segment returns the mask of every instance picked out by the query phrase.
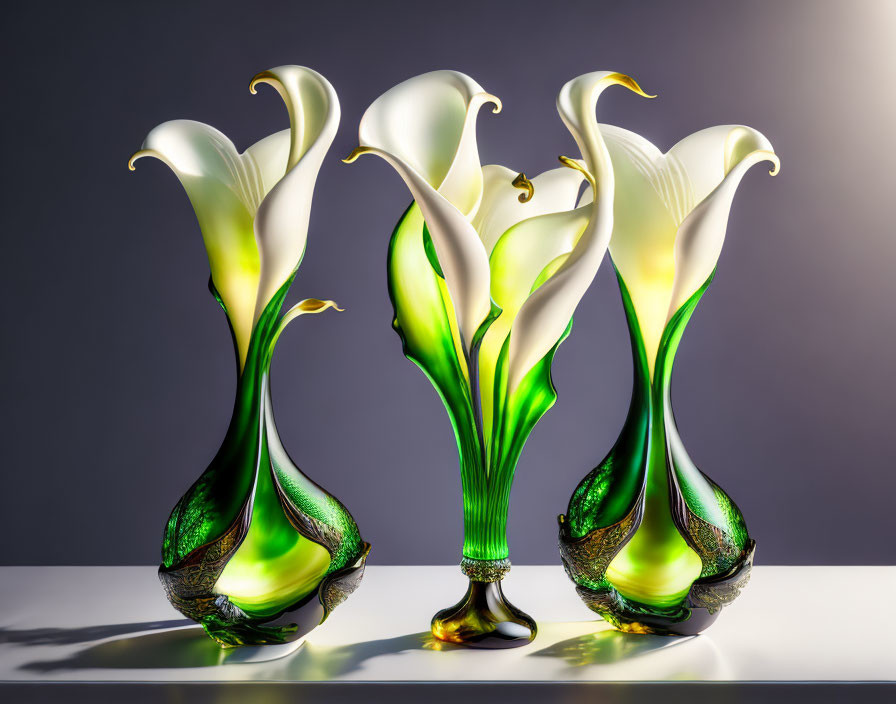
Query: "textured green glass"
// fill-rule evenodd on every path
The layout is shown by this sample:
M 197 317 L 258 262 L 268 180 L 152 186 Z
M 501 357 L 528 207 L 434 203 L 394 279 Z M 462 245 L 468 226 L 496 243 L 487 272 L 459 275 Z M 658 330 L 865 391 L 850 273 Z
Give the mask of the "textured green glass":
M 479 349 L 482 337 L 502 312 L 494 303 L 492 313 L 475 334 L 469 358 L 465 353 L 458 334 L 452 304 L 418 206 L 412 203 L 397 225 L 390 242 L 387 265 L 389 291 L 395 314 L 393 326 L 401 338 L 405 355 L 427 375 L 445 404 L 456 437 L 462 484 L 464 532 L 463 555 L 467 560 L 504 561 L 509 555 L 506 533 L 510 491 L 517 462 L 524 445 L 535 424 L 557 399 L 549 371 L 557 345 L 528 373 L 514 393 L 508 396 L 505 392 L 508 337 L 489 376 L 495 384 L 481 382 Z M 493 393 L 490 422 L 483 421 L 482 393 Z M 547 277 L 542 275 L 536 283 L 536 287 Z M 557 346 L 569 332 L 568 327 Z
M 234 645 L 285 642 L 303 634 L 323 620 L 359 580 L 368 547 L 361 539 L 357 526 L 344 506 L 296 468 L 283 447 L 274 422 L 269 383 L 273 348 L 285 324 L 280 308 L 293 279 L 288 280 L 268 304 L 253 329 L 245 366 L 239 375 L 233 415 L 222 446 L 211 464 L 174 507 L 167 524 L 163 542 L 160 576 L 174 606 L 204 626 L 209 634 L 223 645 Z
M 641 328 L 625 282 L 616 271 L 631 337 L 634 365 L 632 402 L 620 436 L 606 458 L 579 484 L 571 498 L 566 516 L 561 516 L 561 550 L 568 573 L 581 588 L 588 604 L 616 625 L 627 630 L 662 632 L 666 624 L 698 619 L 691 612 L 709 598 L 717 600 L 708 611 L 711 616 L 735 596 L 741 584 L 728 579 L 749 570 L 753 546 L 740 510 L 721 488 L 695 466 L 685 450 L 674 420 L 671 403 L 671 381 L 675 354 L 694 309 L 712 280 L 712 275 L 670 319 L 659 342 L 654 375 L 651 379 Z M 720 597 L 722 587 L 710 588 L 724 580 L 726 593 Z M 704 596 L 701 602 L 695 595 L 695 584 Z

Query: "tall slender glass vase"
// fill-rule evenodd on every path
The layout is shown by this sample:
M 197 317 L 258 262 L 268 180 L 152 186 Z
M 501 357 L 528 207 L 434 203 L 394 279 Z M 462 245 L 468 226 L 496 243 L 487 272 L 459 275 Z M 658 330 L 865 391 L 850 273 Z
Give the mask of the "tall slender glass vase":
M 691 462 L 676 427 L 671 401 L 671 380 L 675 354 L 689 318 L 710 282 L 711 278 L 669 319 L 661 338 L 654 366 L 648 363 L 641 326 L 622 277 L 618 277 L 630 334 L 634 363 L 634 386 L 630 408 L 620 436 L 607 457 L 583 479 L 572 495 L 566 515 L 559 516 L 562 563 L 585 603 L 621 631 L 691 636 L 711 625 L 723 607 L 735 599 L 749 578 L 755 547 L 741 513 L 729 496 Z
M 499 113 L 501 101 L 464 73 L 436 70 L 410 79 L 382 94 L 364 113 L 359 129 L 359 145 L 345 161 L 349 164 L 363 154 L 377 154 L 394 167 L 415 198 L 393 232 L 387 263 L 389 289 L 395 313 L 393 326 L 402 338 L 404 353 L 424 371 L 444 401 L 456 436 L 463 489 L 464 540 L 461 567 L 470 582 L 462 601 L 435 614 L 430 628 L 437 639 L 477 647 L 524 646 L 536 636 L 536 622 L 506 601 L 500 583 L 510 568 L 506 531 L 511 484 L 522 449 L 536 423 L 558 398 L 551 379 L 551 365 L 558 346 L 569 334 L 574 310 L 596 274 L 610 238 L 613 219 L 600 216 L 613 206 L 613 190 L 612 177 L 602 146 L 594 152 L 602 156 L 593 173 L 580 162 L 560 156 L 563 166 L 532 178 L 501 165 L 481 165 L 474 131 L 479 108 L 490 102 Z M 611 85 L 623 85 L 643 95 L 636 81 L 621 73 L 598 72 L 592 101 L 586 101 L 592 112 L 599 93 Z M 576 103 L 565 89 L 557 99 L 561 116 L 578 140 Z M 591 186 L 592 203 L 576 207 L 583 180 Z
M 726 235 L 730 208 L 740 182 L 753 165 L 769 162 L 771 176 L 778 173 L 780 162 L 766 136 L 744 125 L 722 125 L 703 129 L 682 139 L 665 153 L 636 133 L 598 122 L 592 113 L 582 118 L 591 137 L 601 136 L 612 165 L 614 192 L 612 211 L 613 230 L 609 246 L 627 318 L 634 361 L 634 386 L 630 409 L 621 434 L 606 458 L 578 485 L 569 502 L 567 514 L 560 516 L 560 548 L 564 565 L 586 604 L 618 628 L 629 632 L 688 635 L 700 632 L 717 618 L 721 609 L 736 598 L 749 578 L 755 546 L 739 509 L 727 494 L 692 462 L 677 430 L 670 399 L 674 358 L 690 316 L 713 278 Z M 595 78 L 589 73 L 571 81 L 575 95 L 586 95 Z M 586 144 L 583 151 L 589 164 L 593 145 Z
M 238 377 L 234 412 L 224 440 L 211 464 L 174 507 L 165 529 L 159 575 L 172 606 L 199 623 L 222 647 L 295 643 L 321 622 L 359 584 L 369 548 L 345 507 L 300 471 L 286 453 L 274 422 L 269 370 L 275 345 L 286 325 L 299 316 L 335 308 L 334 302 L 308 298 L 281 314 L 281 308 L 304 255 L 316 175 L 337 131 L 340 113 L 338 97 L 327 79 L 308 67 L 286 65 L 263 71 L 253 78 L 248 89 L 255 94 L 257 85 L 270 84 L 286 103 L 290 128 L 268 135 L 241 153 L 223 133 L 204 123 L 175 119 L 153 128 L 128 164 L 149 156 L 160 160 L 173 170 L 188 195 L 200 226 L 210 268 L 209 288 L 226 315 L 233 339 Z
M 522 447 L 536 421 L 557 398 L 550 383 L 550 366 L 553 350 L 517 393 L 506 399 L 502 393 L 495 393 L 495 405 L 486 408 L 492 423 L 483 421 L 483 387 L 506 374 L 489 363 L 489 345 L 480 334 L 467 355 L 457 338 L 452 304 L 439 271 L 427 255 L 428 234 L 419 208 L 413 203 L 396 227 L 389 246 L 388 284 L 395 315 L 393 326 L 402 339 L 404 353 L 425 372 L 438 391 L 448 413 L 455 435 L 461 476 L 464 532 L 461 569 L 469 581 L 466 593 L 458 603 L 435 614 L 430 628 L 437 639 L 478 648 L 505 648 L 528 644 L 537 633 L 535 621 L 508 601 L 500 584 L 511 568 L 506 531 L 511 486 Z M 494 321 L 494 317 L 484 324 L 484 331 Z

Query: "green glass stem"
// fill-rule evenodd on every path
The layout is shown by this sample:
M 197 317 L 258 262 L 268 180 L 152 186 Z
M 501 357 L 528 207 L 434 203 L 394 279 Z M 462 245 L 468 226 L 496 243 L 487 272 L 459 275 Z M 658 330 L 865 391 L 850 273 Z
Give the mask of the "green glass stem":
M 431 631 L 436 638 L 443 641 L 478 648 L 508 648 L 526 645 L 535 638 L 537 628 L 534 620 L 507 600 L 500 583 L 510 568 L 506 529 L 509 510 L 509 498 L 515 470 L 528 431 L 504 448 L 502 432 L 495 433 L 496 442 L 488 449 L 483 434 L 481 417 L 476 410 L 481 407 L 476 361 L 469 365 L 471 382 L 465 390 L 470 402 L 472 424 L 466 426 L 454 423 L 462 480 L 464 535 L 461 568 L 470 580 L 467 592 L 460 602 L 437 613 L 432 619 Z M 499 414 L 499 418 L 506 419 L 506 414 Z
M 471 386 L 466 389 L 472 400 L 472 424 L 466 427 L 455 425 L 462 486 L 464 537 L 462 557 L 473 560 L 506 560 L 509 556 L 506 529 L 509 507 L 509 497 L 515 466 L 506 467 L 507 461 L 492 463 L 491 456 L 500 457 L 500 453 L 490 453 L 487 448 L 482 429 L 481 418 L 474 410 L 480 406 L 475 362 L 469 366 L 474 370 Z
M 462 482 L 464 539 L 462 553 L 463 557 L 476 560 L 503 560 L 509 558 L 509 550 L 506 533 L 511 482 L 495 475 L 502 474 L 497 470 L 489 471 L 478 458 L 472 458 L 464 453 L 460 457 Z

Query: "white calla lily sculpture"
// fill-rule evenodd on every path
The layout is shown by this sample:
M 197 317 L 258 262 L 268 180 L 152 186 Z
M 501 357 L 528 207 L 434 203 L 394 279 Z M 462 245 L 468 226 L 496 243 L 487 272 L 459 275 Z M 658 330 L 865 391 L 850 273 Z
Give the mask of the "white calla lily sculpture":
M 235 408 L 225 439 L 213 462 L 174 507 L 165 531 L 159 576 L 173 606 L 202 625 L 221 646 L 275 644 L 296 641 L 317 625 L 359 584 L 369 546 L 361 540 L 357 525 L 342 504 L 303 474 L 287 455 L 274 423 L 268 374 L 275 344 L 288 322 L 302 315 L 337 308 L 334 302 L 308 298 L 281 314 L 283 302 L 304 254 L 315 180 L 339 125 L 339 101 L 331 84 L 317 72 L 300 66 L 283 66 L 258 74 L 249 85 L 252 93 L 260 83 L 272 85 L 284 100 L 290 117 L 290 128 L 268 136 L 240 154 L 226 136 L 208 125 L 188 120 L 166 122 L 153 129 L 128 164 L 132 171 L 137 160 L 148 155 L 162 160 L 174 171 L 191 200 L 203 237 L 211 271 L 209 286 L 224 310 L 232 331 L 239 371 Z
M 588 605 L 617 627 L 627 631 L 688 635 L 704 630 L 739 593 L 750 575 L 754 545 L 740 510 L 718 485 L 697 469 L 685 451 L 672 414 L 670 384 L 674 357 L 687 321 L 713 277 L 725 237 L 730 206 L 741 179 L 754 164 L 770 162 L 774 176 L 780 164 L 767 138 L 747 126 L 717 126 L 694 133 L 663 154 L 643 137 L 620 128 L 596 123 L 592 97 L 599 89 L 601 73 L 583 75 L 566 84 L 560 96 L 577 118 L 575 130 L 586 167 L 598 168 L 600 149 L 608 150 L 616 188 L 610 248 L 630 329 L 635 366 L 633 399 L 621 436 L 606 458 L 576 488 L 565 516 L 560 516 L 560 542 L 564 565 Z
M 506 528 L 511 483 L 522 448 L 535 424 L 557 398 L 549 374 L 555 350 L 569 332 L 573 311 L 596 274 L 610 241 L 614 197 L 612 163 L 599 135 L 595 136 L 595 160 L 587 166 L 561 157 L 565 165 L 529 180 L 525 175 L 499 165 L 480 165 L 475 129 L 478 111 L 488 103 L 498 112 L 501 102 L 464 73 L 437 71 L 406 80 L 379 97 L 364 114 L 359 129 L 360 145 L 346 161 L 350 163 L 366 152 L 384 158 L 403 178 L 414 200 L 395 228 L 388 250 L 388 283 L 395 314 L 394 327 L 401 337 L 405 354 L 427 374 L 444 402 L 456 435 L 462 481 L 464 516 L 463 572 L 471 579 L 467 593 L 460 603 L 435 615 L 431 629 L 438 639 L 482 647 L 522 646 L 535 636 L 535 622 L 504 599 L 500 582 L 510 567 Z M 605 72 L 593 97 L 610 85 L 619 84 L 644 94 L 633 80 L 621 74 Z M 583 177 L 593 192 L 593 202 L 576 207 Z

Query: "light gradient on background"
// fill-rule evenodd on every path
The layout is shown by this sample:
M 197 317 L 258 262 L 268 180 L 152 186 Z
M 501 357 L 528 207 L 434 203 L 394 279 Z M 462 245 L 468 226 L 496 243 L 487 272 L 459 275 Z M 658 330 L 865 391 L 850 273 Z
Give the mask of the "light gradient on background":
M 672 393 L 679 427 L 692 458 L 738 502 L 758 543 L 757 562 L 768 564 L 883 564 L 895 561 L 896 389 L 892 364 L 896 345 L 896 228 L 894 222 L 896 3 L 887 1 L 643 2 L 518 2 L 508 3 L 195 2 L 22 4 L 5 16 L 2 200 L 2 407 L 0 561 L 9 564 L 138 564 L 158 562 L 164 520 L 177 499 L 206 466 L 223 437 L 233 401 L 234 365 L 226 321 L 206 289 L 207 267 L 198 228 L 183 189 L 162 164 L 142 163 L 133 175 L 125 165 L 149 129 L 168 118 L 208 121 L 243 147 L 289 122 L 274 90 L 250 96 L 247 82 L 257 71 L 286 63 L 308 64 L 332 81 L 342 101 L 343 123 L 317 184 L 306 257 L 290 298 L 333 298 L 348 310 L 296 322 L 277 346 L 273 384 L 280 431 L 297 464 L 349 506 L 380 565 L 458 562 L 462 537 L 459 475 L 450 423 L 431 384 L 401 354 L 386 291 L 385 260 L 389 234 L 409 201 L 405 187 L 387 166 L 372 160 L 349 167 L 338 161 L 355 147 L 360 114 L 379 93 L 413 74 L 444 67 L 467 72 L 505 103 L 501 115 L 481 114 L 478 131 L 482 160 L 537 174 L 576 150 L 553 106 L 563 82 L 586 71 L 605 69 L 627 72 L 660 98 L 649 102 L 620 90 L 606 93 L 598 119 L 639 132 L 663 148 L 703 126 L 742 122 L 766 133 L 783 161 L 778 178 L 754 168 L 738 190 L 715 282 L 693 317 L 678 355 Z M 553 365 L 559 400 L 534 431 L 518 466 L 509 519 L 511 558 L 517 563 L 556 563 L 556 520 L 578 481 L 602 458 L 618 434 L 629 401 L 632 361 L 617 287 L 606 261 Z

